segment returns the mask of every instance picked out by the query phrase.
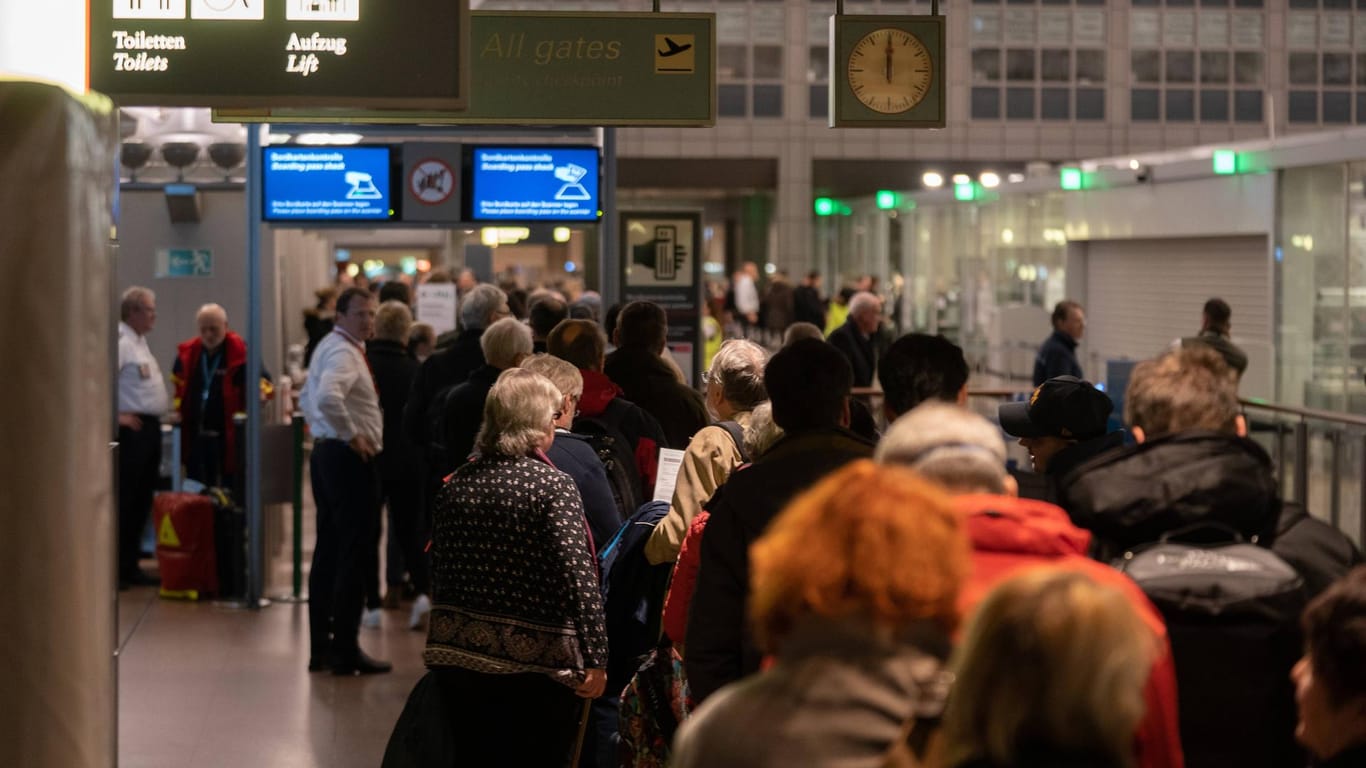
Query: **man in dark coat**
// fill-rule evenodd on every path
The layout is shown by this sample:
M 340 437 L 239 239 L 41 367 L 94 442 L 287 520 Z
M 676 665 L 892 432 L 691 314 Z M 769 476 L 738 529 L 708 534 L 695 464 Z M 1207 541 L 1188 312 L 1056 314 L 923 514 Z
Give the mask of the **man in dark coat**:
M 701 394 L 680 381 L 672 369 L 661 359 L 667 339 L 667 320 L 664 310 L 654 302 L 636 301 L 625 306 L 619 314 L 615 331 L 617 349 L 606 357 L 604 373 L 623 390 L 625 398 L 638 405 L 657 419 L 663 429 L 669 448 L 684 449 L 693 435 L 710 422 Z
M 799 286 L 794 289 L 793 299 L 794 303 L 794 321 L 811 323 L 819 328 L 825 328 L 825 304 L 820 295 L 821 274 L 814 270 L 807 274 Z
M 1057 504 L 1060 485 L 1073 469 L 1094 457 L 1123 445 L 1123 430 L 1108 431 L 1108 423 L 1113 407 L 1111 399 L 1089 382 L 1070 376 L 1058 376 L 1038 386 L 1028 401 L 1006 403 L 999 406 L 998 415 L 1003 431 L 1020 439 L 1019 443 L 1029 451 L 1034 473 L 1016 473 L 1021 496 Z
M 407 441 L 424 451 L 431 471 L 438 472 L 452 461 L 448 456 L 433 455 L 432 447 L 442 436 L 433 433 L 428 418 L 431 402 L 439 393 L 463 382 L 485 362 L 480 340 L 485 328 L 498 319 L 509 315 L 506 294 L 495 286 L 482 284 L 470 289 L 461 302 L 460 309 L 462 331 L 451 345 L 436 352 L 423 363 L 414 379 L 411 392 L 403 412 L 403 431 Z
M 1085 330 L 1085 316 L 1083 307 L 1075 301 L 1063 300 L 1056 305 L 1051 317 L 1053 332 L 1042 344 L 1036 356 L 1033 374 L 1033 383 L 1036 387 L 1052 378 L 1065 375 L 1083 379 L 1083 373 L 1075 352 Z
M 874 338 L 881 324 L 882 301 L 875 295 L 868 292 L 858 292 L 850 298 L 848 316 L 844 324 L 832 332 L 828 338 L 829 343 L 843 354 L 851 366 L 854 387 L 871 387 L 877 364 L 877 349 Z
M 1219 528 L 1233 531 L 1244 540 L 1272 550 L 1302 573 L 1322 574 L 1344 565 L 1319 558 L 1317 549 L 1299 549 L 1308 537 L 1296 534 L 1277 540 L 1283 508 L 1270 456 L 1247 435 L 1236 392 L 1236 375 L 1215 351 L 1203 345 L 1176 350 L 1134 367 L 1126 394 L 1125 419 L 1138 445 L 1104 454 L 1075 469 L 1061 484 L 1062 504 L 1076 524 L 1094 532 L 1093 555 L 1105 561 L 1179 531 L 1186 541 L 1228 541 Z M 1295 719 L 1289 674 L 1299 650 L 1294 618 L 1276 624 L 1242 648 L 1228 647 L 1228 654 L 1254 654 L 1237 684 L 1262 695 L 1243 699 L 1231 712 L 1227 703 L 1215 710 L 1206 703 L 1218 700 L 1208 686 L 1230 684 L 1200 679 L 1200 672 L 1182 672 L 1208 660 L 1200 644 L 1228 638 L 1207 634 L 1185 646 L 1190 655 L 1185 662 L 1179 635 L 1172 635 L 1181 692 L 1181 727 L 1188 765 L 1280 766 L 1302 763 L 1293 742 Z M 1342 537 L 1328 526 L 1308 518 L 1295 524 Z M 1236 723 L 1240 738 L 1231 743 L 1219 723 Z M 1228 618 L 1232 626 L 1244 620 L 1234 612 Z
M 810 339 L 795 342 L 774 355 L 764 370 L 774 421 L 786 434 L 750 466 L 734 471 L 705 507 L 711 514 L 701 545 L 699 570 L 687 629 L 685 665 L 693 696 L 697 704 L 724 685 L 757 671 L 761 657 L 747 624 L 745 607 L 749 592 L 749 547 L 791 499 L 849 461 L 872 456 L 873 443 L 847 431 L 852 373 L 844 356 L 826 343 Z
M 1219 353 L 1241 379 L 1248 365 L 1248 358 L 1245 352 L 1231 341 L 1230 335 L 1231 325 L 1231 309 L 1227 302 L 1219 298 L 1211 298 L 1204 305 L 1202 316 L 1202 326 L 1198 336 L 1182 338 L 1182 346 L 1201 344 L 1209 346 Z

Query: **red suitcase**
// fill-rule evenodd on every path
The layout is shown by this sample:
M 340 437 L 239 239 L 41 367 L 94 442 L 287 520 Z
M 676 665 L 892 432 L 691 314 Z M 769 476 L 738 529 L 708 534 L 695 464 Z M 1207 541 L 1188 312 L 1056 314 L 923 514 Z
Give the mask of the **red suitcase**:
M 170 492 L 158 494 L 154 501 L 154 522 L 157 533 L 156 554 L 160 570 L 162 596 L 197 599 L 202 595 L 216 595 L 219 590 L 216 554 L 214 540 L 215 511 L 212 499 L 200 494 Z

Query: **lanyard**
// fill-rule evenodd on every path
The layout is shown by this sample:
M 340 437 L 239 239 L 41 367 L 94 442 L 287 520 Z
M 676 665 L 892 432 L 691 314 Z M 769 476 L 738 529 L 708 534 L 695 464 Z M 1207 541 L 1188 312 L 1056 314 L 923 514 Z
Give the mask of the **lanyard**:
M 200 359 L 202 376 L 201 401 L 201 413 L 209 398 L 214 375 L 222 363 L 223 351 L 221 347 L 212 354 L 213 360 L 213 367 L 209 368 L 208 361 L 210 354 L 206 351 L 201 353 Z

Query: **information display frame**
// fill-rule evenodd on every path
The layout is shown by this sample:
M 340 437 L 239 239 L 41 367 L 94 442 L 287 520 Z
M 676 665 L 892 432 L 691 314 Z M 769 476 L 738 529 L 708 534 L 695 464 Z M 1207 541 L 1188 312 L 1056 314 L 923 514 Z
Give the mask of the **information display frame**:
M 281 145 L 262 147 L 262 220 L 270 224 L 349 225 L 373 225 L 402 222 L 402 159 L 399 147 L 389 144 L 358 144 L 347 146 L 309 146 Z M 321 209 L 323 204 L 350 198 L 354 204 L 361 205 L 370 200 L 376 201 L 372 207 L 382 210 L 383 214 L 283 214 L 276 210 L 276 203 L 283 203 L 282 196 L 305 183 L 315 183 L 313 179 L 303 182 L 285 178 L 281 173 L 313 173 L 319 176 L 337 174 L 338 195 L 331 197 L 319 194 L 311 197 Z M 276 168 L 276 162 L 303 166 L 308 169 L 291 168 L 283 171 Z M 382 167 L 387 174 L 377 184 L 372 171 Z M 356 171 L 348 165 L 360 162 L 362 170 Z M 316 169 L 309 167 L 311 162 L 323 166 Z M 342 168 L 327 167 L 338 162 Z M 373 210 L 369 205 L 364 210 Z
M 595 145 L 577 144 L 523 145 L 513 144 L 467 144 L 463 146 L 462 181 L 463 197 L 462 218 L 465 222 L 483 224 L 572 223 L 589 224 L 598 223 L 602 217 L 601 183 L 602 177 L 602 151 Z M 503 172 L 536 174 L 525 183 L 541 185 L 546 193 L 542 195 L 525 194 L 519 201 L 503 194 L 504 203 L 522 202 L 521 210 L 544 210 L 549 206 L 582 202 L 572 210 L 591 210 L 591 215 L 532 215 L 481 213 L 481 204 L 497 191 L 492 177 L 477 167 L 482 153 L 499 153 L 498 163 L 511 165 L 534 164 L 534 168 Z M 513 156 L 529 158 L 548 154 L 550 168 L 542 168 L 548 163 L 503 158 Z M 588 169 L 586 157 L 591 152 L 593 166 Z M 570 162 L 570 155 L 581 162 Z M 557 153 L 564 162 L 556 161 Z M 532 208 L 533 202 L 543 207 Z

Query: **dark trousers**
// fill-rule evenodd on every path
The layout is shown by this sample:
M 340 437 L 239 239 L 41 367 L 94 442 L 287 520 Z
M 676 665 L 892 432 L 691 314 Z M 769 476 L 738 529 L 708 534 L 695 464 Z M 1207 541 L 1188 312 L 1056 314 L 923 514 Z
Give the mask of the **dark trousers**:
M 185 466 L 185 477 L 202 483 L 207 486 L 224 488 L 236 492 L 234 485 L 235 478 L 224 471 L 226 455 L 226 441 L 222 432 L 199 432 L 191 434 L 188 430 L 182 430 L 183 439 L 189 441 Z
M 430 594 L 429 560 L 425 549 L 430 533 L 430 526 L 426 521 L 423 489 L 426 473 L 422 463 L 399 453 L 388 458 L 382 453 L 378 459 L 382 495 L 387 506 L 388 532 L 385 582 L 389 588 L 396 588 L 403 584 L 403 575 L 406 570 L 417 594 Z
M 540 768 L 561 768 L 571 756 L 585 702 L 570 689 L 541 674 L 486 674 L 455 668 L 433 670 L 443 693 L 457 760 L 454 765 L 481 768 L 488 766 L 524 766 Z
M 375 538 L 379 513 L 377 479 L 373 464 L 366 462 L 346 444 L 336 440 L 320 440 L 315 443 L 310 461 L 312 486 L 317 513 L 317 536 L 309 579 L 309 616 L 311 649 L 315 656 L 325 655 L 329 651 L 341 659 L 358 651 L 358 633 L 364 598 L 364 569 L 377 545 Z
M 159 418 L 140 414 L 141 428 L 137 430 L 119 426 L 118 563 L 120 580 L 126 581 L 138 576 L 142 534 L 151 508 L 154 493 L 160 474 L 162 439 Z

